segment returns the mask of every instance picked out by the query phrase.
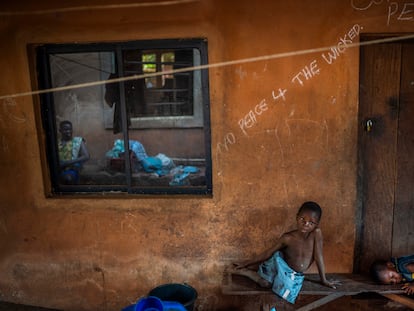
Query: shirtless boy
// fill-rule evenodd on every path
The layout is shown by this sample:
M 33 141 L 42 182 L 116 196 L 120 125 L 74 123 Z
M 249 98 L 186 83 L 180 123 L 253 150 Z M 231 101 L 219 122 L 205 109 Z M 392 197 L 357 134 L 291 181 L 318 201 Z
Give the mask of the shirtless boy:
M 261 286 L 271 288 L 278 295 L 293 304 L 301 288 L 304 278 L 303 274 L 311 265 L 315 261 L 317 266 L 320 278 L 322 284 L 329 287 L 334 288 L 337 282 L 330 282 L 326 279 L 323 255 L 323 241 L 321 229 L 319 227 L 319 223 L 322 213 L 320 206 L 314 202 L 305 202 L 300 208 L 297 214 L 297 229 L 283 234 L 276 242 L 274 246 L 260 254 L 257 258 L 234 264 L 233 274 L 243 275 L 253 280 Z M 246 267 L 260 263 L 259 268 L 257 272 Z M 288 274 L 288 278 L 283 276 Z

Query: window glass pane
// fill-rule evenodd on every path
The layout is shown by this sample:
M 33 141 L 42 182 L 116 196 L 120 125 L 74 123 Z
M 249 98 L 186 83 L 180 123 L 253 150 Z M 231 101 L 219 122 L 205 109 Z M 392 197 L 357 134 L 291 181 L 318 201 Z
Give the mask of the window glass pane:
M 113 110 L 117 108 L 108 106 L 105 102 L 105 88 L 101 85 L 89 87 L 77 87 L 66 91 L 54 92 L 53 97 L 55 115 L 56 143 L 60 167 L 58 168 L 59 184 L 63 188 L 68 185 L 117 185 L 124 186 L 126 182 L 125 177 L 121 175 L 124 171 L 123 154 L 121 150 L 117 159 L 111 159 L 107 156 L 107 152 L 112 149 L 115 140 L 124 138 L 121 134 L 115 135 L 111 132 L 104 130 L 102 116 L 103 109 Z M 80 85 L 90 82 L 105 80 L 115 68 L 113 53 L 105 52 L 98 52 L 94 53 L 50 54 L 51 87 L 54 88 L 63 86 Z
M 47 134 L 47 152 L 53 193 L 114 192 L 171 194 L 178 193 L 211 193 L 211 159 L 208 111 L 208 91 L 206 71 L 194 70 L 190 67 L 201 65 L 202 55 L 200 49 L 195 47 L 137 48 L 135 43 L 131 43 L 132 49 L 123 45 L 104 46 L 101 50 L 95 46 L 55 46 L 39 49 L 40 84 L 47 88 L 69 87 L 64 90 L 51 92 L 41 97 L 42 103 L 41 107 Z
M 162 116 L 166 117 L 171 116 L 192 116 L 194 111 L 193 92 L 194 87 L 193 72 L 191 71 L 172 74 L 171 71 L 188 67 L 192 67 L 194 62 L 194 54 L 193 49 L 165 51 L 161 50 L 128 50 L 123 52 L 123 69 L 126 76 L 146 74 L 154 75 L 147 78 L 129 81 L 125 84 L 126 90 L 126 101 L 130 118 L 148 118 Z M 164 72 L 171 72 L 167 74 L 161 74 Z
M 156 73 L 157 69 L 156 68 L 156 54 L 154 53 L 146 53 L 144 52 L 142 56 L 142 60 L 143 64 L 142 67 L 144 75 L 145 74 L 152 74 Z M 158 87 L 157 86 L 157 78 L 155 77 L 147 77 L 146 79 L 145 77 L 145 82 L 146 88 Z

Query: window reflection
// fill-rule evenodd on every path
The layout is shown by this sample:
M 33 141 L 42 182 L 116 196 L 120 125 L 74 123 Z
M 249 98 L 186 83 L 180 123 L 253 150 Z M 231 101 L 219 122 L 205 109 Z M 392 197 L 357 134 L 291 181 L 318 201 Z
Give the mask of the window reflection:
M 70 90 L 52 93 L 42 98 L 43 116 L 53 135 L 48 136 L 48 156 L 55 193 L 116 191 L 134 193 L 211 193 L 211 161 L 209 141 L 208 98 L 207 87 L 207 72 L 192 70 L 175 73 L 175 69 L 185 69 L 201 64 L 202 55 L 200 47 L 170 48 L 138 48 L 132 43 L 132 48 L 123 46 L 103 46 L 102 51 L 88 51 L 88 46 L 51 45 L 38 51 L 46 54 L 48 63 L 45 71 L 40 73 L 40 79 L 49 88 L 74 85 Z M 83 87 L 76 86 L 95 81 L 103 81 L 98 85 Z M 75 155 L 68 157 L 70 148 L 78 148 Z M 71 128 L 65 130 L 62 124 Z M 130 78 L 139 74 L 140 78 Z

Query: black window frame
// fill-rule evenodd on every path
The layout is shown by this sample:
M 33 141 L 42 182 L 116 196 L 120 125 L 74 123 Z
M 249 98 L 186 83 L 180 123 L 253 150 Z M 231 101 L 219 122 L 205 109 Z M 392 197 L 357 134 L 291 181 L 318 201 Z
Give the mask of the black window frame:
M 37 72 L 37 81 L 40 91 L 40 112 L 45 140 L 46 156 L 50 181 L 50 192 L 51 196 L 74 194 L 86 195 L 91 194 L 106 194 L 151 195 L 204 195 L 209 196 L 213 195 L 212 177 L 211 137 L 209 85 L 208 67 L 207 40 L 203 38 L 193 39 L 166 39 L 94 43 L 43 44 L 35 47 Z M 202 92 L 203 129 L 204 133 L 205 157 L 205 186 L 177 187 L 141 187 L 133 186 L 131 181 L 132 175 L 130 162 L 125 160 L 126 185 L 66 185 L 62 187 L 59 183 L 58 169 L 59 165 L 59 157 L 57 151 L 58 130 L 56 124 L 56 117 L 53 96 L 53 92 L 41 92 L 51 88 L 52 84 L 50 65 L 48 57 L 52 53 L 108 52 L 122 53 L 121 50 L 137 48 L 144 50 L 158 49 L 194 48 L 200 50 L 200 65 Z M 129 133 L 128 129 L 126 108 L 123 104 L 121 110 L 123 119 L 122 126 L 125 146 L 129 146 Z M 124 82 L 120 82 L 120 97 L 125 95 Z M 122 72 L 122 65 L 117 63 L 118 72 Z

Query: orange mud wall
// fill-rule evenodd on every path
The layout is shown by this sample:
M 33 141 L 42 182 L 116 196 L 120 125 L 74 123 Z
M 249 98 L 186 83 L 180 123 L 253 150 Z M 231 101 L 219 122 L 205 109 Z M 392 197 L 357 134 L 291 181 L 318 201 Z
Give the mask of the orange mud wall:
M 196 304 L 197 310 L 218 310 L 227 300 L 220 295 L 223 267 L 230 262 L 253 256 L 271 245 L 282 232 L 293 228 L 298 207 L 306 200 L 318 201 L 323 209 L 324 252 L 327 272 L 353 272 L 357 203 L 357 129 L 359 61 L 359 48 L 349 44 L 358 43 L 361 33 L 406 33 L 414 30 L 413 14 L 403 0 L 394 2 L 362 0 L 248 1 L 196 0 L 161 6 L 93 9 L 94 1 L 25 1 L 2 3 L 0 21 L 2 79 L 0 83 L 0 96 L 33 91 L 27 45 L 33 43 L 62 43 L 204 37 L 208 40 L 209 63 L 224 65 L 209 69 L 213 172 L 213 197 L 163 197 L 47 198 L 43 176 L 44 150 L 36 96 L 25 96 L 1 100 L 0 119 L 1 172 L 0 239 L 0 300 L 70 310 L 119 310 L 162 283 L 185 282 L 196 288 L 199 295 Z M 84 7 L 73 11 L 58 10 L 69 7 Z M 28 14 L 14 15 L 3 13 L 18 11 Z M 98 5 L 117 3 L 105 0 Z M 232 64 L 225 62 L 243 60 Z

